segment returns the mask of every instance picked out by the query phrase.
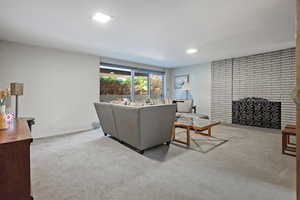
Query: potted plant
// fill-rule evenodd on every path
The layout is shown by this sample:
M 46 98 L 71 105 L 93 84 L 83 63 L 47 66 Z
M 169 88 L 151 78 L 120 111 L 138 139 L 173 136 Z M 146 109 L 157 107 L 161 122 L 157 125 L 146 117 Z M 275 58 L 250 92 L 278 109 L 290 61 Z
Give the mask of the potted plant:
M 10 92 L 9 88 L 1 91 L 0 92 L 0 130 L 3 129 L 7 129 L 9 126 L 8 121 L 7 123 L 6 110 L 6 102 L 9 96 L 10 96 Z

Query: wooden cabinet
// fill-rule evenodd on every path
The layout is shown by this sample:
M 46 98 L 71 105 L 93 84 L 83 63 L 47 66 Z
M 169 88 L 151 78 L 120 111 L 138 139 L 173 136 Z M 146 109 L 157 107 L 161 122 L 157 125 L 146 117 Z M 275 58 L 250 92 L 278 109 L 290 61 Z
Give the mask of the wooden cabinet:
M 10 126 L 10 128 L 6 130 L 0 130 L 0 200 L 32 200 L 31 191 L 30 168 L 30 144 L 32 140 L 31 134 L 26 120 L 15 120 Z

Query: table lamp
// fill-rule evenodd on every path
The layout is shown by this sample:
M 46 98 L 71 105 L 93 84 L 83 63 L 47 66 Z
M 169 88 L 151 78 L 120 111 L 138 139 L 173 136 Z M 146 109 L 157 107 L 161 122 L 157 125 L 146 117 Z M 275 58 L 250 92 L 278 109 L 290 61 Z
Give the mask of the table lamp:
M 24 85 L 23 83 L 11 83 L 10 86 L 10 91 L 12 96 L 16 96 L 16 100 L 15 115 L 16 120 L 18 117 L 18 96 L 22 96 L 23 95 L 23 91 Z
M 184 82 L 184 84 L 183 84 L 181 89 L 186 91 L 186 99 L 188 99 L 188 92 L 192 90 L 192 87 L 190 83 L 188 82 Z

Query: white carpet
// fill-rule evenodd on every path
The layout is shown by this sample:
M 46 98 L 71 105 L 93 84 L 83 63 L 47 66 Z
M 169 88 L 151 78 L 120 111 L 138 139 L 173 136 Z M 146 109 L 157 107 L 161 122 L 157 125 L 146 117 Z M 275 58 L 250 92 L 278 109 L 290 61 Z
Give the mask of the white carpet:
M 110 138 L 102 136 L 99 130 L 68 136 L 36 140 L 32 145 L 31 153 L 32 177 L 32 186 L 33 196 L 35 200 L 147 200 L 282 200 L 295 200 L 295 158 L 281 155 L 281 137 L 278 131 L 269 131 L 265 129 L 245 128 L 222 126 L 218 126 L 212 130 L 215 137 L 226 134 L 231 136 L 230 140 L 207 153 L 203 153 L 191 150 L 174 145 L 160 147 L 146 151 L 143 156 Z

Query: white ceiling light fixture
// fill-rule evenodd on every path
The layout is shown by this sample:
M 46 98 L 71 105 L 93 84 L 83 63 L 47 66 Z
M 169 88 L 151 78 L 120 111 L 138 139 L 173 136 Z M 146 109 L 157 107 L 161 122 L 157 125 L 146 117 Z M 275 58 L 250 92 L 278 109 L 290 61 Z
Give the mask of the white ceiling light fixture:
M 198 52 L 198 49 L 192 48 L 191 49 L 187 49 L 186 52 L 188 54 L 194 54 Z
M 98 12 L 94 14 L 92 18 L 93 20 L 101 23 L 105 24 L 112 20 L 112 17 L 103 13 L 99 12 Z

